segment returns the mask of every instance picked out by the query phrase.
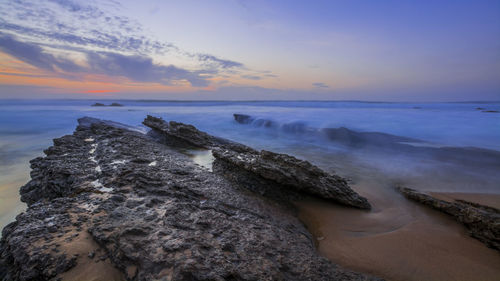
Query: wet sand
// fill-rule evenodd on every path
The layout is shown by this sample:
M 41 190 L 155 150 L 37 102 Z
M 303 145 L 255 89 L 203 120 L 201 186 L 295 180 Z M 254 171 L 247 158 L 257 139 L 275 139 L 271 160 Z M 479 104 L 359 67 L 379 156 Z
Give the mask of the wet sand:
M 1 236 L 1 231 L 6 225 L 15 220 L 15 217 L 26 209 L 26 204 L 22 203 L 20 200 L 19 188 L 27 182 L 25 179 L 21 181 L 15 181 L 3 184 L 0 184 L 0 238 Z
M 300 213 L 300 217 L 316 238 L 319 252 L 334 262 L 351 269 L 369 273 L 391 280 L 499 280 L 500 272 L 500 254 L 468 235 L 465 228 L 449 216 L 408 201 L 394 190 L 390 182 L 386 182 L 383 178 L 371 178 L 371 181 L 361 181 L 352 186 L 373 204 L 373 210 L 368 212 L 340 206 L 316 199 L 308 199 L 297 203 Z M 469 194 L 468 199 L 474 199 L 474 196 L 483 196 Z
M 85 229 L 77 238 L 70 242 L 60 241 L 61 249 L 70 256 L 74 255 L 78 255 L 77 265 L 73 268 L 61 275 L 62 280 L 75 281 L 81 280 L 92 281 L 122 281 L 126 279 L 120 271 L 114 267 L 109 258 L 107 258 L 103 249 L 96 243 L 88 232 Z M 92 259 L 87 256 L 91 251 L 95 251 L 95 257 Z M 102 261 L 100 258 L 101 256 L 105 257 Z

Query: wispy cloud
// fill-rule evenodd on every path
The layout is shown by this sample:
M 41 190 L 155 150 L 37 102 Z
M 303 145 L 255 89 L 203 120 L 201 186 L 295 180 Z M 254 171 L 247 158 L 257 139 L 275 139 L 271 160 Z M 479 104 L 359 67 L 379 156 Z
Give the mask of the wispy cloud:
M 34 44 L 26 43 L 15 40 L 12 36 L 0 34 L 0 50 L 25 62 L 43 70 L 54 71 L 58 68 L 58 69 L 70 72 L 81 71 L 81 67 L 75 63 L 69 60 L 55 57 L 54 55 L 47 53 L 40 47 Z
M 316 88 L 328 88 L 330 87 L 326 84 L 322 82 L 314 82 L 316 83 L 312 83 L 312 86 Z
M 97 52 L 89 51 L 84 53 L 86 60 L 86 65 L 80 65 L 67 58 L 59 58 L 45 51 L 37 45 L 18 41 L 9 35 L 0 35 L 0 50 L 16 58 L 41 69 L 57 74 L 61 71 L 64 76 L 66 72 L 75 73 L 100 74 L 111 76 L 126 77 L 132 81 L 141 82 L 152 82 L 170 85 L 173 81 L 182 80 L 188 81 L 192 86 L 199 87 L 203 87 L 209 84 L 208 79 L 210 72 L 206 71 L 190 71 L 171 65 L 166 66 L 162 65 L 154 64 L 152 59 L 146 56 L 134 55 L 126 55 L 110 52 Z
M 255 80 L 261 80 L 262 78 L 262 77 L 255 75 L 242 75 L 241 77 L 246 79 Z
M 215 63 L 219 65 L 223 68 L 225 69 L 230 68 L 240 68 L 244 66 L 242 63 L 230 60 L 226 60 L 218 58 L 212 55 L 204 54 L 198 54 L 198 59 L 201 61 Z
M 193 72 L 171 65 L 166 66 L 162 65 L 154 64 L 151 58 L 140 56 L 127 56 L 115 53 L 88 53 L 87 56 L 91 72 L 113 76 L 121 76 L 126 77 L 134 81 L 143 82 L 156 82 L 168 85 L 173 81 L 178 80 L 186 80 L 190 82 L 190 84 L 196 87 L 203 87 L 209 84 L 208 80 L 200 75 L 204 72 Z
M 246 69 L 243 63 L 204 53 L 194 53 L 183 50 L 172 43 L 156 40 L 144 32 L 141 24 L 127 17 L 115 13 L 121 9 L 119 3 L 111 1 L 98 1 L 78 2 L 70 0 L 14 0 L 16 1 L 0 1 L 0 50 L 20 60 L 38 68 L 60 76 L 66 76 L 77 73 L 101 74 L 111 76 L 121 76 L 137 82 L 152 82 L 170 85 L 176 81 L 187 81 L 194 87 L 204 87 L 209 85 L 209 79 L 217 75 L 244 73 Z M 186 60 L 190 68 L 152 62 L 155 54 L 167 54 Z M 81 59 L 76 60 L 74 56 L 68 56 L 69 51 Z M 257 80 L 249 75 L 247 79 Z

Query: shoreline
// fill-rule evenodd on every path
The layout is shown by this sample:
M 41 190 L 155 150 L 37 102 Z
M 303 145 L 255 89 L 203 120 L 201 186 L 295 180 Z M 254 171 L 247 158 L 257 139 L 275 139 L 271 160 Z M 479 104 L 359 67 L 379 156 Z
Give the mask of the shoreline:
M 21 199 L 29 204 L 27 211 L 17 216 L 16 221 L 5 227 L 0 242 L 0 278 L 9 280 L 69 278 L 92 272 L 88 269 L 96 264 L 112 279 L 122 274 L 126 279 L 143 280 L 159 279 L 178 280 L 257 280 L 270 279 L 301 280 L 382 280 L 375 277 L 341 268 L 318 254 L 313 244 L 313 238 L 296 216 L 288 200 L 307 193 L 356 208 L 368 208 L 369 204 L 349 187 L 343 179 L 325 173 L 309 163 L 287 155 L 256 151 L 249 147 L 200 132 L 192 126 L 148 117 L 144 123 L 154 129 L 146 135 L 96 119 L 83 118 L 74 133 L 54 140 L 54 145 L 45 150 L 46 156 L 32 160 L 32 180 L 21 188 Z M 213 173 L 173 147 L 185 144 L 213 149 Z M 303 178 L 298 181 L 286 173 L 283 167 L 303 172 Z M 329 184 L 304 187 L 308 181 L 324 182 Z M 115 270 L 109 270 L 108 262 L 112 263 Z M 255 184 L 263 184 L 256 190 L 252 190 Z M 238 175 L 238 182 L 234 181 L 231 175 Z M 84 252 L 94 248 L 95 254 Z M 286 182 L 288 192 L 282 192 Z M 256 171 L 249 167 L 260 167 Z M 89 243 L 89 237 L 96 243 Z
M 347 269 L 383 277 L 389 280 L 456 280 L 465 276 L 470 278 L 479 276 L 484 280 L 495 280 L 493 276 L 499 276 L 500 272 L 493 265 L 500 262 L 498 254 L 467 235 L 465 229 L 447 216 L 408 201 L 393 189 L 394 182 L 404 182 L 404 178 L 393 179 L 388 175 L 369 166 L 359 166 L 354 159 L 340 155 L 341 159 L 333 158 L 328 161 L 336 162 L 335 169 L 350 177 L 348 181 L 355 192 L 368 199 L 372 207 L 370 212 L 349 208 L 336 204 L 328 203 L 323 200 L 308 198 L 294 202 L 298 207 L 300 220 L 307 225 L 312 241 L 321 255 Z M 187 127 L 181 130 L 167 128 L 162 125 L 155 129 L 162 134 L 154 136 L 157 142 L 163 142 L 162 133 L 166 133 L 172 142 L 162 144 L 168 147 L 188 142 L 198 147 L 194 149 L 181 149 L 188 161 L 208 173 L 218 173 L 233 169 L 226 165 L 213 165 L 221 157 L 226 158 L 230 165 L 240 165 L 240 158 L 254 157 L 255 153 L 245 154 L 246 147 L 236 143 L 228 142 Z M 60 276 L 77 276 L 90 272 L 88 266 L 93 264 L 85 254 L 89 247 L 82 242 L 82 238 L 87 239 L 93 235 L 91 229 L 89 237 L 86 231 L 76 236 L 62 236 L 73 241 L 76 252 L 66 251 L 72 255 L 78 254 L 75 260 L 78 265 Z M 432 195 L 444 200 L 461 199 L 476 200 L 483 204 L 499 204 L 500 195 L 493 196 L 483 193 L 431 192 Z M 109 273 L 108 277 L 118 279 L 116 272 L 109 268 L 114 257 L 104 255 L 103 263 L 98 262 L 98 266 Z M 276 200 L 281 204 L 297 195 L 285 196 L 263 193 L 266 203 Z M 317 164 L 327 171 L 332 169 L 332 164 L 314 156 L 301 157 Z M 240 152 L 234 155 L 217 152 L 212 155 L 212 148 L 222 145 Z M 95 185 L 104 194 L 113 191 L 99 178 Z M 95 137 L 91 137 L 93 143 L 92 154 L 109 144 L 94 141 Z M 412 183 L 420 183 L 419 189 L 425 188 L 425 182 L 415 177 L 406 179 Z M 122 274 L 130 276 L 138 273 L 127 267 L 120 269 Z M 128 161 L 114 159 L 111 168 L 115 169 Z M 149 161 L 148 169 L 155 169 L 163 160 Z M 99 173 L 108 169 L 106 165 L 99 163 Z M 98 251 L 107 252 L 106 247 L 99 242 Z M 116 157 L 111 154 L 101 154 L 103 158 Z M 406 262 L 403 266 L 398 259 L 403 256 Z M 119 125 L 120 129 L 127 129 L 127 125 Z M 244 175 L 243 182 L 248 181 L 248 175 Z M 94 160 L 100 162 L 94 155 L 89 157 Z M 263 192 L 258 188 L 250 192 Z M 108 196 L 98 200 L 109 200 Z M 435 183 L 439 182 L 440 178 L 436 178 Z M 438 264 L 441 270 L 435 269 Z M 132 192 L 127 188 L 126 193 Z M 245 167 L 245 161 L 241 167 Z

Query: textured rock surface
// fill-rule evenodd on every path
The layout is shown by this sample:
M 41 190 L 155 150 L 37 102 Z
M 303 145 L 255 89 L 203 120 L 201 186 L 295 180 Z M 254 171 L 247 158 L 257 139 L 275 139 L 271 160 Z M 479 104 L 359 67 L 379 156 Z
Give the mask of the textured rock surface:
M 143 122 L 144 125 L 153 129 L 150 133 L 150 136 L 154 137 L 165 144 L 175 146 L 192 146 L 209 149 L 216 147 L 224 147 L 238 152 L 253 151 L 253 149 L 244 145 L 210 135 L 195 128 L 194 126 L 173 121 L 166 122 L 162 119 L 148 115 L 146 119 Z
M 485 206 L 479 204 L 461 200 L 450 202 L 438 199 L 424 193 L 408 188 L 398 187 L 398 190 L 407 198 L 426 205 L 455 217 L 457 221 L 465 225 L 468 229 L 471 236 L 476 238 L 488 246 L 495 249 L 500 250 L 500 210 L 491 207 Z
M 292 156 L 265 151 L 258 152 L 254 151 L 250 151 L 245 153 L 238 153 L 230 150 L 220 149 L 217 149 L 212 152 L 216 160 L 216 170 L 229 171 L 234 175 L 239 174 L 238 169 L 248 172 L 262 179 L 259 184 L 248 184 L 254 188 L 258 188 L 264 191 L 280 188 L 280 193 L 286 194 L 288 190 L 296 191 L 313 195 L 347 205 L 363 209 L 370 209 L 371 207 L 366 198 L 362 197 L 351 189 L 348 185 L 345 179 L 335 175 L 331 175 L 306 161 L 300 160 Z M 221 169 L 217 169 L 219 162 L 224 162 Z M 242 182 L 242 178 L 238 178 L 235 182 Z
M 163 143 L 189 143 L 195 146 L 209 149 L 213 149 L 213 154 L 216 159 L 215 164 L 215 171 L 219 172 L 248 189 L 258 192 L 263 195 L 269 195 L 275 199 L 282 195 L 295 192 L 304 193 L 358 208 L 367 209 L 372 208 L 367 200 L 351 189 L 343 178 L 325 172 L 306 161 L 300 160 L 292 156 L 265 151 L 257 151 L 251 148 L 223 139 L 214 137 L 199 131 L 193 126 L 175 122 L 167 123 L 161 119 L 148 116 L 143 124 L 151 128 L 163 137 Z
M 45 151 L 48 156 L 32 160 L 32 180 L 21 189 L 23 201 L 28 203 L 29 209 L 17 217 L 15 221 L 4 228 L 0 246 L 0 280 L 57 280 L 82 271 L 81 267 L 91 267 L 90 271 L 98 277 L 105 272 L 97 270 L 108 265 L 119 273 L 114 280 L 374 280 L 378 279 L 343 269 L 317 254 L 312 237 L 288 206 L 248 191 L 217 173 L 213 173 L 193 163 L 190 158 L 148 136 L 114 124 L 86 118 L 72 135 L 54 140 L 54 146 Z M 170 123 L 175 133 L 180 130 L 195 131 L 194 127 Z M 204 134 L 192 142 L 220 140 Z

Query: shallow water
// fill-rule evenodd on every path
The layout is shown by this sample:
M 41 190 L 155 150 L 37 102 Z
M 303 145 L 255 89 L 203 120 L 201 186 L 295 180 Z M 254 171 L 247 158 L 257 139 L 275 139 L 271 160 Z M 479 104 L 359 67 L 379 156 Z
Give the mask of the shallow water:
M 370 147 L 350 147 L 326 140 L 301 128 L 335 128 L 343 126 L 353 131 L 386 133 L 425 141 L 424 147 L 469 146 L 500 151 L 500 114 L 480 112 L 476 107 L 499 110 L 500 103 L 439 103 L 419 104 L 397 103 L 323 102 L 167 102 L 119 101 L 125 107 L 90 107 L 96 101 L 54 100 L 48 101 L 2 101 L 0 107 L 0 227 L 13 220 L 15 215 L 25 207 L 19 201 L 18 188 L 29 180 L 29 160 L 42 155 L 43 150 L 52 144 L 51 139 L 73 132 L 78 117 L 89 116 L 120 122 L 139 127 L 146 114 L 192 124 L 204 131 L 261 149 L 291 154 L 310 161 L 328 171 L 337 173 L 350 179 L 354 188 L 369 199 L 375 208 L 370 212 L 363 212 L 316 200 L 308 200 L 300 203 L 301 216 L 318 239 L 319 252 L 336 262 L 347 267 L 372 273 L 394 280 L 493 280 L 492 276 L 500 276 L 500 255 L 466 234 L 465 229 L 446 216 L 408 201 L 393 190 L 397 184 L 428 191 L 460 194 L 483 193 L 473 198 L 488 198 L 487 194 L 500 194 L 500 159 L 488 151 L 473 152 L 464 159 L 457 157 L 456 151 L 438 154 L 426 150 L 402 151 Z M 243 125 L 233 121 L 233 113 L 249 114 L 261 120 L 272 120 L 278 126 L 269 128 L 253 124 Z M 187 151 L 198 165 L 210 169 L 213 159 L 209 151 Z M 423 143 L 414 143 L 415 148 Z

